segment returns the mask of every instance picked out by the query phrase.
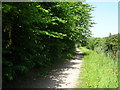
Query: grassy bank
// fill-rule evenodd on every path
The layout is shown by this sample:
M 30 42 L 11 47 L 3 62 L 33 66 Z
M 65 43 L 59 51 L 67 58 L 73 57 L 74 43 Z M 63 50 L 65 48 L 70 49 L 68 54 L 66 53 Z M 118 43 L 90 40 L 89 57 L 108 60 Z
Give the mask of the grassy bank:
M 113 60 L 112 58 L 106 56 L 102 53 L 98 53 L 94 51 L 89 50 L 85 48 L 81 47 L 80 49 L 83 53 L 84 57 L 83 60 L 82 71 L 80 74 L 80 78 L 79 79 L 80 83 L 78 84 L 77 88 L 117 88 L 118 86 L 118 65 L 117 60 Z

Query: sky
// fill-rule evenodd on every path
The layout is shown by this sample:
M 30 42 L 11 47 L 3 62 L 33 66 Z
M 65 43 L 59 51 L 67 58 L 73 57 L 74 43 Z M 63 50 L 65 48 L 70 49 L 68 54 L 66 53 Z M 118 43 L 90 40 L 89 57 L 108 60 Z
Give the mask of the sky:
M 109 36 L 109 34 L 110 32 L 113 36 L 113 34 L 117 34 L 118 32 L 118 4 L 117 0 L 116 0 L 109 2 L 108 1 L 104 2 L 103 1 L 101 2 L 96 2 L 93 0 L 92 1 L 91 3 L 91 0 L 86 0 L 87 3 L 95 7 L 93 12 L 91 12 L 93 17 L 94 22 L 97 23 L 89 30 L 91 30 L 93 35 L 91 36 L 96 37 L 105 37 Z

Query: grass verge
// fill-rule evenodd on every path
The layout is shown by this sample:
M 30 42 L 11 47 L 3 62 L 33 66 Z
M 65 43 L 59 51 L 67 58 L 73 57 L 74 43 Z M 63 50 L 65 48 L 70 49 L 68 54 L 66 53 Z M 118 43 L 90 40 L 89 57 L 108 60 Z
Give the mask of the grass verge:
M 81 68 L 82 72 L 80 74 L 79 82 L 80 82 L 77 86 L 77 88 L 118 88 L 118 64 L 117 60 L 113 60 L 112 58 L 106 56 L 102 53 L 98 53 L 94 51 L 89 50 L 83 47 L 80 47 L 80 49 L 83 53 L 84 57 L 83 60 L 83 64 Z

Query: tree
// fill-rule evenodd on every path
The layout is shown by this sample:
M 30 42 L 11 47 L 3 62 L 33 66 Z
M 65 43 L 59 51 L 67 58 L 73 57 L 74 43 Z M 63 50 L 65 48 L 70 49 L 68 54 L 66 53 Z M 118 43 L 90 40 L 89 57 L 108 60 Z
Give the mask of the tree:
M 85 45 L 87 39 L 91 34 L 89 27 L 91 27 L 93 23 L 94 24 L 91 20 L 91 15 L 90 11 L 92 11 L 93 7 L 88 4 L 84 4 L 81 2 L 39 2 L 41 3 L 35 2 L 36 3 L 30 2 L 23 2 L 25 3 L 16 2 L 6 3 L 8 2 L 4 3 L 3 4 L 3 16 L 2 14 L 3 22 L 2 20 L 3 26 L 3 31 L 2 29 L 3 37 L 3 72 L 3 79 L 6 80 L 12 80 L 18 75 L 23 74 L 28 71 L 35 67 L 44 67 L 49 66 L 55 62 L 57 60 L 65 59 L 67 58 L 71 58 L 75 53 L 75 44 L 78 42 Z

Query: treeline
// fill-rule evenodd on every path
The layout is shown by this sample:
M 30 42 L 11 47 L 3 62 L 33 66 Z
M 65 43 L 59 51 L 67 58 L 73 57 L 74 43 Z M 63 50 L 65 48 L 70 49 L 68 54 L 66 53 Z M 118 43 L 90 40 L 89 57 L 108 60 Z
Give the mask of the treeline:
M 88 38 L 87 43 L 88 43 L 86 47 L 89 49 L 91 49 L 101 53 L 102 52 L 106 54 L 107 55 L 109 55 L 113 57 L 118 57 L 118 54 L 120 50 L 119 51 L 119 46 L 120 34 L 116 34 L 112 35 L 111 34 L 107 37 L 102 38 L 98 38 L 92 37 Z
M 75 45 L 78 41 L 79 42 L 83 45 L 87 44 L 86 43 L 87 37 L 91 35 L 91 33 L 89 29 L 94 23 L 91 19 L 91 13 L 90 13 L 93 9 L 93 7 L 88 4 L 84 4 L 81 2 L 39 2 L 41 3 L 35 2 L 36 3 L 28 2 L 21 3 L 19 2 L 12 2 L 6 3 L 8 2 L 2 4 L 2 36 L 3 34 L 2 41 L 3 45 L 2 46 L 2 56 L 3 76 L 3 81 L 9 80 L 13 80 L 18 75 L 25 74 L 23 73 L 27 72 L 36 67 L 44 67 L 52 65 L 55 61 L 59 61 L 59 63 L 61 59 L 65 59 L 69 58 L 73 56 L 75 52 Z

